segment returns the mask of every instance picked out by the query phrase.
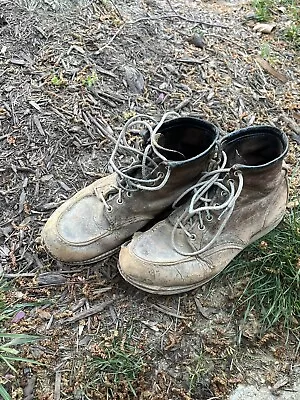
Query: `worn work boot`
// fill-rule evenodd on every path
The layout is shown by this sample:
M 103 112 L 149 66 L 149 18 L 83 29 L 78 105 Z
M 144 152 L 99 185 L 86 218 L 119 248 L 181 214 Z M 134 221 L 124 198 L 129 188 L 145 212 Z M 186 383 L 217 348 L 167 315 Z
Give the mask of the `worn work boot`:
M 164 115 L 159 123 L 149 116 L 143 122 L 137 117 L 133 117 L 127 122 L 118 139 L 110 160 L 110 164 L 115 172 L 108 176 L 100 179 L 80 191 L 58 208 L 48 220 L 42 231 L 41 237 L 47 251 L 54 257 L 64 262 L 71 263 L 88 263 L 100 260 L 111 254 L 134 233 L 169 207 L 180 194 L 198 181 L 203 171 L 207 171 L 208 166 L 215 152 L 218 135 L 217 128 L 213 125 L 197 118 L 183 117 L 179 118 L 178 114 L 172 112 Z M 116 157 L 117 150 L 123 154 L 121 159 L 122 165 L 120 169 L 117 164 L 121 160 Z M 134 128 L 139 128 L 138 135 L 131 134 Z M 127 160 L 129 165 L 125 166 Z
M 133 285 L 148 292 L 160 294 L 172 294 L 184 292 L 195 288 L 207 282 L 222 271 L 238 253 L 248 245 L 269 232 L 281 221 L 285 213 L 288 191 L 286 173 L 282 163 L 288 149 L 287 137 L 278 129 L 266 126 L 258 126 L 237 131 L 221 139 L 222 159 L 219 169 L 205 174 L 198 183 L 182 194 L 176 203 L 186 201 L 165 219 L 143 233 L 136 233 L 130 242 L 122 246 L 119 258 L 119 269 L 122 276 Z

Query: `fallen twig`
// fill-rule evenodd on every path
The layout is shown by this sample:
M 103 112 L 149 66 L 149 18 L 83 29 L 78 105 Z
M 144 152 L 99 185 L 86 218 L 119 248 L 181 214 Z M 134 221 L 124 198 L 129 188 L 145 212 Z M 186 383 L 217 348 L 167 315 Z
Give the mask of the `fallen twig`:
M 93 123 L 98 129 L 104 137 L 109 139 L 110 140 L 114 143 L 116 143 L 116 139 L 111 135 L 113 135 L 113 131 L 112 130 L 108 125 L 104 126 L 97 121 L 88 111 L 85 111 L 86 116 L 90 119 L 91 123 Z
M 257 57 L 256 60 L 258 64 L 259 64 L 261 68 L 283 83 L 285 83 L 289 80 L 286 75 L 283 74 L 274 69 L 268 62 L 260 57 Z
M 98 50 L 94 53 L 98 55 L 99 54 L 113 42 L 114 40 L 124 28 L 126 24 L 127 23 L 124 23 L 111 38 L 105 45 L 98 49 Z
M 109 300 L 98 305 L 94 306 L 89 309 L 78 314 L 65 320 L 61 321 L 61 324 L 66 324 L 73 323 L 91 316 L 95 314 L 99 313 L 105 309 L 106 307 L 114 302 L 114 300 Z
M 174 310 L 174 311 L 171 309 L 165 306 L 161 305 L 152 304 L 152 307 L 158 310 L 159 311 L 164 313 L 170 316 L 181 319 L 186 319 L 189 317 L 183 316 L 179 314 Z
M 60 396 L 61 380 L 61 373 L 60 371 L 56 371 L 55 376 L 55 382 L 54 395 L 53 399 L 56 400 L 60 400 Z
M 210 58 L 210 56 L 207 56 L 203 57 L 199 59 L 191 58 L 175 59 L 175 63 L 176 62 L 191 64 L 202 64 L 206 59 Z

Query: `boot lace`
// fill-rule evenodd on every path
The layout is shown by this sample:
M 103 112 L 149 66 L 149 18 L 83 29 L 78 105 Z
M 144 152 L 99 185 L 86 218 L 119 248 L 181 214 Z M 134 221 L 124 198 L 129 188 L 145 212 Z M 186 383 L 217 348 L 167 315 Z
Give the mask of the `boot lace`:
M 117 174 L 117 185 L 112 187 L 108 193 L 103 193 L 99 186 L 94 189 L 96 195 L 103 203 L 108 212 L 112 211 L 112 207 L 107 202 L 112 195 L 118 194 L 117 201 L 120 205 L 123 202 L 122 198 L 124 191 L 129 198 L 133 192 L 139 190 L 144 190 L 153 191 L 161 189 L 165 185 L 169 178 L 171 171 L 169 164 L 167 163 L 168 159 L 159 151 L 167 150 L 157 142 L 160 136 L 159 130 L 163 124 L 168 120 L 181 116 L 174 112 L 169 112 L 164 114 L 159 122 L 153 117 L 143 114 L 137 115 L 129 119 L 125 124 L 117 140 L 109 162 L 112 168 Z M 147 144 L 143 145 L 141 140 L 134 146 L 130 145 L 127 139 L 129 132 L 134 131 L 134 128 L 138 128 L 138 133 L 144 130 L 149 132 L 149 139 Z M 131 158 L 129 166 L 120 168 L 117 164 L 117 153 L 122 153 Z M 178 153 L 176 150 L 166 149 L 170 152 Z M 161 165 L 164 165 L 164 172 L 161 171 Z M 150 125 L 154 122 L 154 126 Z M 183 154 L 179 153 L 183 158 Z
M 218 169 L 207 173 L 194 185 L 188 189 L 172 204 L 174 208 L 181 199 L 189 193 L 193 191 L 189 206 L 176 220 L 172 233 L 172 244 L 175 250 L 180 254 L 184 256 L 195 256 L 199 255 L 211 247 L 221 234 L 234 209 L 236 201 L 240 195 L 243 188 L 243 176 L 241 171 L 230 168 L 225 168 L 227 161 L 226 153 L 222 151 L 222 157 L 223 161 Z M 189 232 L 197 226 L 200 232 L 205 230 L 205 222 L 209 222 L 213 220 L 212 212 L 221 212 L 216 220 L 221 221 L 216 234 L 205 246 L 193 252 L 184 252 L 176 245 L 175 236 L 177 228 L 181 228 L 186 235 L 192 240 L 196 240 L 196 234 Z M 218 200 L 224 198 L 223 202 L 217 203 L 213 201 L 217 193 L 219 193 Z M 229 178 L 229 176 L 232 172 L 237 179 L 237 185 L 235 179 Z

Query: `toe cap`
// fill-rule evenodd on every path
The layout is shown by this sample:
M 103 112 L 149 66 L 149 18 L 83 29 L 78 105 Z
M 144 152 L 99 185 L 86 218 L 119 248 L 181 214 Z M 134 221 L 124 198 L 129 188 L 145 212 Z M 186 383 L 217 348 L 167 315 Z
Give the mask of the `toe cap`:
M 165 221 L 154 226 L 150 231 L 134 235 L 132 241 L 122 246 L 119 257 L 119 270 L 124 279 L 140 289 L 153 293 L 162 294 L 171 294 L 184 292 L 195 288 L 203 284 L 213 277 L 212 268 L 209 262 L 193 256 L 182 256 L 173 248 L 171 238 L 171 231 L 172 227 Z

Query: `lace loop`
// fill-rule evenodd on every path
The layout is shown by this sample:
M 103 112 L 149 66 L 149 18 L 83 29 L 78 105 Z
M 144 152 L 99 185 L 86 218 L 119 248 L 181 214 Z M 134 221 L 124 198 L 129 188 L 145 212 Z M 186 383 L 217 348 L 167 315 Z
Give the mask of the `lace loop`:
M 159 130 L 166 120 L 172 118 L 178 118 L 180 115 L 174 112 L 169 112 L 164 114 L 160 121 L 158 122 L 152 117 L 141 114 L 130 118 L 125 124 L 119 136 L 109 162 L 114 171 L 117 173 L 119 181 L 122 179 L 125 182 L 124 189 L 133 191 L 138 190 L 158 190 L 164 187 L 169 178 L 171 172 L 170 168 L 167 164 L 168 159 L 158 150 L 165 150 L 157 141 L 160 135 L 158 134 Z M 150 138 L 150 142 L 142 151 L 129 145 L 126 138 L 126 135 L 132 127 L 137 125 L 141 128 L 141 126 L 149 132 Z M 119 168 L 116 164 L 116 154 L 120 151 L 131 154 L 134 160 L 132 164 L 125 170 Z M 162 165 L 166 166 L 166 170 L 163 181 L 161 176 L 153 177 L 156 170 Z M 141 176 L 135 176 L 132 174 L 133 168 L 141 172 Z M 155 123 L 156 124 L 154 128 L 151 126 L 147 120 Z M 153 151 L 157 157 L 150 156 Z M 178 152 L 168 149 L 169 152 Z M 146 120 L 140 119 L 145 118 Z
M 160 152 L 166 150 L 157 142 L 160 136 L 159 131 L 162 125 L 169 119 L 178 118 L 179 114 L 172 112 L 168 112 L 163 115 L 159 122 L 155 118 L 143 114 L 137 115 L 129 119 L 125 124 L 117 140 L 109 162 L 115 173 L 117 173 L 117 185 L 111 188 L 116 192 L 111 192 L 107 194 L 103 194 L 100 188 L 95 187 L 95 194 L 103 203 L 108 212 L 109 209 L 108 200 L 111 195 L 117 193 L 118 195 L 117 203 L 121 205 L 123 201 L 122 196 L 123 192 L 126 192 L 127 197 L 131 197 L 131 193 L 138 190 L 156 191 L 164 187 L 170 176 L 171 170 L 168 164 L 168 159 Z M 126 137 L 137 125 L 140 133 L 143 128 L 149 133 L 149 143 L 138 147 L 130 146 Z M 119 152 L 123 153 L 132 158 L 131 164 L 126 168 L 118 168 L 116 155 Z M 168 152 L 178 153 L 177 151 L 168 149 Z M 155 123 L 154 128 L 150 123 Z

